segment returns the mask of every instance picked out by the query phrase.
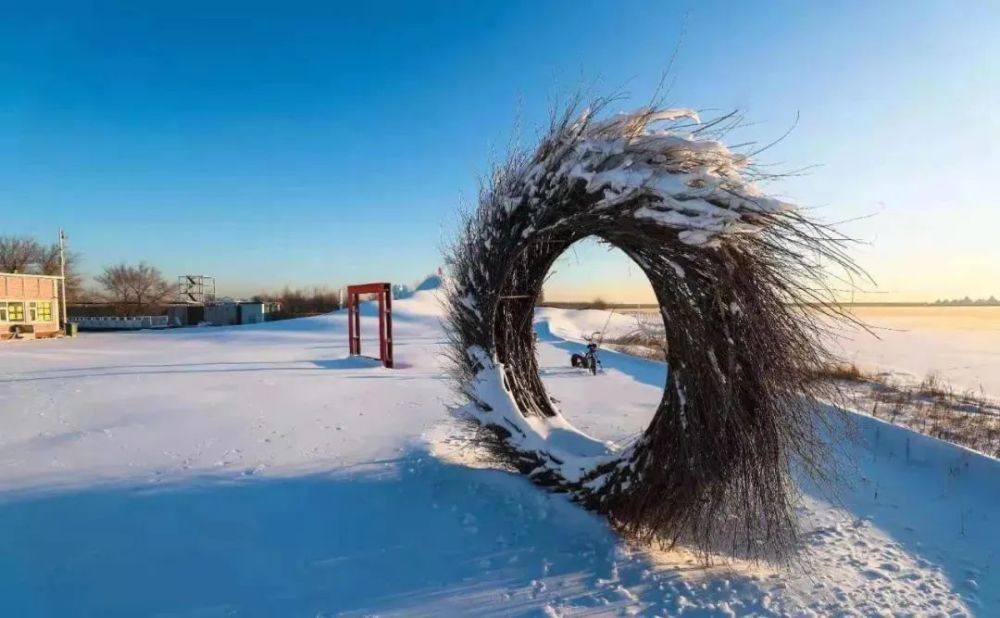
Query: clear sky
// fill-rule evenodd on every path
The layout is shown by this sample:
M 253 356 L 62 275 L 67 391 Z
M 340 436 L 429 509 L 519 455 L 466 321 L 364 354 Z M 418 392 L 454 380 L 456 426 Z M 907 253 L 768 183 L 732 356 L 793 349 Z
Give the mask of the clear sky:
M 811 174 L 769 188 L 833 221 L 873 215 L 843 228 L 867 242 L 856 254 L 880 284 L 879 300 L 1000 295 L 1000 204 L 995 187 L 1000 165 L 1000 3 L 994 2 L 556 2 L 192 2 L 169 2 L 6 2 L 0 24 L 0 232 L 52 238 L 63 224 L 88 274 L 111 262 L 147 260 L 171 276 L 189 272 L 216 275 L 222 293 L 241 294 L 285 285 L 337 285 L 358 280 L 412 281 L 438 267 L 461 205 L 475 196 L 476 176 L 504 150 L 519 115 L 524 143 L 531 143 L 553 103 L 584 86 L 596 94 L 625 90 L 637 105 L 648 101 L 675 48 L 679 48 L 667 103 L 722 112 L 738 107 L 757 123 L 732 139 L 771 141 L 802 116 L 791 136 L 763 156 L 788 168 L 818 164 Z M 591 246 L 577 266 L 561 269 L 553 295 L 594 280 L 594 274 L 630 272 L 623 261 Z M 631 300 L 645 284 L 632 275 L 619 291 Z

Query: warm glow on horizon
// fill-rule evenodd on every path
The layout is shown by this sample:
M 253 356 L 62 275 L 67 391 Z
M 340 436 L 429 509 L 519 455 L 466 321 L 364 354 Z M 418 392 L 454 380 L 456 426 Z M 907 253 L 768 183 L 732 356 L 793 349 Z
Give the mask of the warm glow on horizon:
M 599 299 L 612 304 L 654 304 L 656 300 L 652 290 L 645 290 L 640 287 L 612 286 L 597 285 L 580 287 L 570 286 L 561 286 L 551 289 L 546 286 L 545 300 L 551 302 L 588 302 Z
M 862 251 L 854 258 L 863 265 L 868 261 L 876 262 L 870 273 L 875 282 L 856 280 L 857 289 L 851 292 L 843 281 L 831 280 L 829 284 L 842 290 L 837 296 L 844 303 L 932 303 L 938 300 L 986 299 L 992 296 L 1000 298 L 1000 282 L 988 276 L 994 266 L 965 254 L 944 260 L 928 259 L 926 263 L 913 262 L 913 267 L 907 269 L 901 264 L 883 264 Z M 544 287 L 545 300 L 551 302 L 589 302 L 598 298 L 613 304 L 649 304 L 657 302 L 652 288 L 638 266 L 620 250 L 588 237 L 573 245 L 555 262 Z
M 554 263 L 544 287 L 545 300 L 552 302 L 588 302 L 598 298 L 611 304 L 648 304 L 656 302 L 653 290 L 647 279 L 637 265 L 620 250 L 589 238 L 574 244 Z

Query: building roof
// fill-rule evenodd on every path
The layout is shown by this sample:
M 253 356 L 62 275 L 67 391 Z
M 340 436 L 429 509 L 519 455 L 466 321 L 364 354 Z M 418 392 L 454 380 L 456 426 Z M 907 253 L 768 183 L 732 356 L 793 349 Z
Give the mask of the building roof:
M 24 273 L 14 273 L 0 272 L 0 276 L 31 278 L 59 279 L 63 279 L 63 276 L 44 275 L 40 274 Z

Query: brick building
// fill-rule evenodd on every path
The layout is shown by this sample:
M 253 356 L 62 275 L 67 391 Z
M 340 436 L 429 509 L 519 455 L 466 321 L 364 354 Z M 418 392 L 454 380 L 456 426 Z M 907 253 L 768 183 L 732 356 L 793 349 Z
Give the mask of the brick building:
M 60 281 L 59 277 L 5 273 L 0 273 L 0 340 L 12 339 L 17 334 L 24 338 L 44 337 L 57 335 L 60 331 L 59 285 Z

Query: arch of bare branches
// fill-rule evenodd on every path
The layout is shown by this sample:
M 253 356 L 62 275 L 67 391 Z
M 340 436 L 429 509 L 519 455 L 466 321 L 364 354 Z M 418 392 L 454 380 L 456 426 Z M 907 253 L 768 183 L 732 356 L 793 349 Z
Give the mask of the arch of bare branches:
M 499 461 L 605 515 L 624 534 L 644 541 L 685 542 L 707 553 L 721 551 L 746 557 L 787 556 L 795 540 L 793 464 L 822 479 L 828 472 L 812 370 L 827 358 L 820 340 L 820 314 L 805 304 L 831 301 L 825 274 L 830 263 L 858 273 L 833 231 L 813 222 L 795 207 L 764 195 L 758 187 L 760 175 L 748 158 L 719 142 L 728 119 L 703 124 L 691 110 L 647 109 L 601 118 L 602 101 L 581 112 L 575 104 L 555 118 L 534 152 L 516 152 L 483 182 L 478 207 L 465 218 L 462 234 L 449 253 L 448 323 L 455 380 L 465 402 L 460 413 L 476 425 L 476 438 Z M 631 443 L 615 448 L 579 432 L 564 418 L 540 381 L 531 327 L 534 306 L 552 262 L 574 242 L 593 235 L 623 250 L 647 275 L 668 325 L 668 381 L 649 427 Z

